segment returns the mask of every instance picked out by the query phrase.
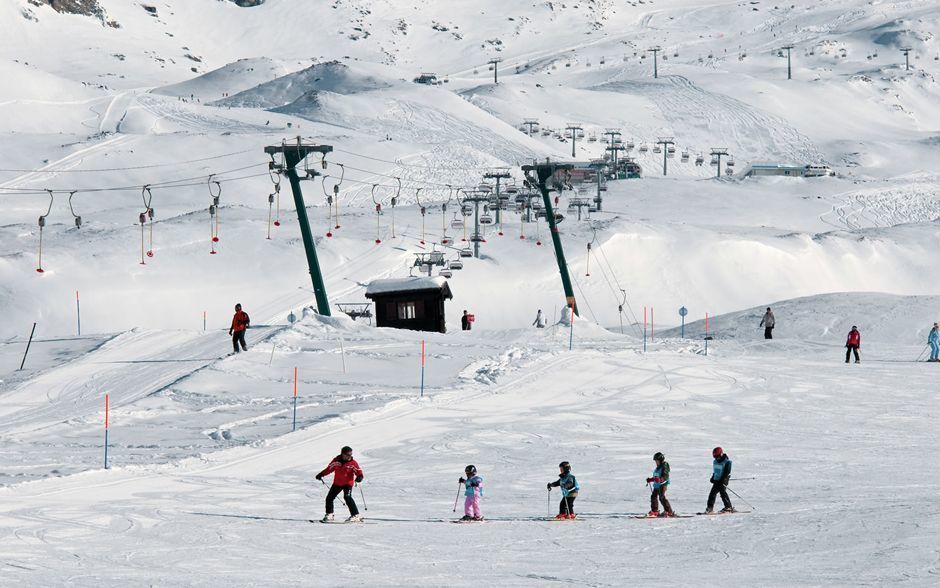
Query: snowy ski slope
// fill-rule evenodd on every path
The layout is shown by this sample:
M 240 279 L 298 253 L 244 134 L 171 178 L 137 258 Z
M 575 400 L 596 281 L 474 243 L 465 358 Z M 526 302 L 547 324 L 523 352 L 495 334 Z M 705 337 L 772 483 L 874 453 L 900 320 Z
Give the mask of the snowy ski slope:
M 99 0 L 105 18 L 61 13 L 25 0 L 0 4 L 0 428 L 0 585 L 302 585 L 699 586 L 936 585 L 938 568 L 935 452 L 938 368 L 922 361 L 928 329 L 940 316 L 937 252 L 940 242 L 939 10 L 927 0 L 772 2 L 439 2 L 340 0 L 330 3 L 269 0 L 252 9 L 214 0 L 170 0 L 152 4 Z M 509 210 L 453 278 L 444 335 L 389 330 L 305 310 L 314 300 L 289 186 L 269 209 L 274 187 L 263 148 L 298 138 L 334 146 L 329 157 L 305 165 L 325 176 L 302 184 L 330 302 L 361 302 L 369 280 L 408 275 L 415 253 L 441 249 L 456 260 L 465 231 L 453 227 L 460 189 L 474 188 L 494 168 L 510 169 L 509 185 L 522 189 L 521 165 L 536 160 L 571 161 L 572 145 L 553 136 L 571 122 L 584 127 L 573 158 L 581 162 L 604 155 L 603 131 L 619 128 L 643 171 L 643 179 L 608 182 L 601 210 L 578 222 L 569 200 L 596 196 L 594 183 L 559 192 L 560 232 L 581 313 L 573 327 L 556 321 L 565 303 L 547 227 Z M 671 501 L 681 515 L 703 511 L 714 445 L 723 445 L 734 461 L 733 501 L 743 515 L 645 521 L 652 453 L 663 450 L 672 465 Z M 312 478 L 347 443 L 367 474 L 357 494 L 367 525 L 319 526 L 326 489 Z M 450 525 L 457 479 L 472 462 L 486 482 L 483 525 Z M 548 522 L 560 497 L 544 490 L 566 459 L 582 484 L 577 522 Z M 742 178 L 749 163 L 828 164 L 837 175 L 825 178 Z M 230 357 L 227 330 L 236 301 L 252 316 L 248 352 Z M 845 365 L 842 340 L 851 324 L 863 331 L 862 364 Z M 708 152 L 724 147 L 735 159 L 734 175 L 717 179 Z M 674 136 L 677 150 L 665 178 L 653 143 Z M 776 339 L 766 342 L 757 323 L 768 304 L 777 312 Z M 109 469 L 103 469 L 104 395 L 109 394 Z M 464 308 L 478 317 L 472 332 L 457 329 Z M 218 232 L 207 211 L 221 185 Z M 298 370 L 297 430 L 292 432 L 294 368 Z M 537 119 L 547 134 L 519 131 L 524 119 Z M 530 326 L 539 308 L 551 319 L 543 331 Z M 424 71 L 438 75 L 439 86 L 412 83 Z M 793 80 L 787 80 L 784 44 L 792 44 Z M 33 322 L 38 326 L 23 371 L 19 369 Z M 422 341 L 427 349 L 424 397 L 420 396 Z M 153 224 L 137 224 L 148 204 L 156 211 Z M 660 45 L 657 80 L 648 49 Z M 39 273 L 39 215 L 46 217 Z M 486 62 L 499 57 L 499 85 Z M 677 308 L 689 308 L 682 338 Z M 911 71 L 905 71 L 903 47 L 911 47 Z M 326 204 L 336 184 L 340 208 Z

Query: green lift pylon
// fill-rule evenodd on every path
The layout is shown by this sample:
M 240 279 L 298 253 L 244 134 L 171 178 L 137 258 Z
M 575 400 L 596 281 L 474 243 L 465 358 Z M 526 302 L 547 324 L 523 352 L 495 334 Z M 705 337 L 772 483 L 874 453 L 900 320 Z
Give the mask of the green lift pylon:
M 575 314 L 579 316 L 576 300 L 574 294 L 560 237 L 555 220 L 555 216 L 547 183 L 548 179 L 554 176 L 557 170 L 569 170 L 574 167 L 570 164 L 559 164 L 548 162 L 521 166 L 530 184 L 536 183 L 542 195 L 546 216 L 550 229 L 556 258 L 566 298 L 566 304 Z M 535 173 L 535 178 L 530 174 Z
M 299 136 L 294 144 L 283 143 L 279 145 L 265 147 L 265 153 L 272 157 L 271 169 L 279 172 L 283 172 L 287 175 L 292 191 L 312 282 L 317 302 L 318 312 L 325 316 L 331 316 L 330 306 L 311 231 L 296 166 L 310 154 L 317 153 L 324 156 L 333 150 L 332 146 L 304 144 Z M 280 165 L 275 163 L 274 158 L 275 154 L 282 154 L 284 163 Z M 313 170 L 307 170 L 307 177 L 310 178 L 322 175 Z

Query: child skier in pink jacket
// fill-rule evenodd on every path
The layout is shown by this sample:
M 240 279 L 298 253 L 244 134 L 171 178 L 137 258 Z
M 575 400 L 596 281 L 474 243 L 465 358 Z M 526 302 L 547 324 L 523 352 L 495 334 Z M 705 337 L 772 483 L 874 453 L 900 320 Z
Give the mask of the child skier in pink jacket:
M 477 475 L 477 471 L 475 465 L 468 465 L 465 469 L 466 478 L 461 477 L 458 482 L 465 485 L 465 516 L 460 519 L 462 521 L 482 521 L 483 517 L 481 513 L 480 504 L 480 500 L 483 496 L 484 492 L 483 487 L 483 478 Z

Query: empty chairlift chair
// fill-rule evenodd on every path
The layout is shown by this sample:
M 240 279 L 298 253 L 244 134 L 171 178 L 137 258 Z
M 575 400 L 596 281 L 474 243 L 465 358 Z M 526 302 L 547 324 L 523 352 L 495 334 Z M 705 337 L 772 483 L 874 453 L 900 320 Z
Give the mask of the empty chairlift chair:
M 662 148 L 661 147 L 659 144 L 655 144 L 653 148 L 653 153 L 657 153 L 658 154 L 662 152 Z
M 448 263 L 448 268 L 452 270 L 457 271 L 463 269 L 463 263 L 459 258 L 452 260 Z
M 681 154 L 681 160 L 684 164 L 688 162 L 690 158 L 690 154 L 688 151 L 684 150 Z
M 459 253 L 459 257 L 464 258 L 474 257 L 473 256 L 473 252 L 471 248 L 467 247 L 467 248 L 460 249 Z

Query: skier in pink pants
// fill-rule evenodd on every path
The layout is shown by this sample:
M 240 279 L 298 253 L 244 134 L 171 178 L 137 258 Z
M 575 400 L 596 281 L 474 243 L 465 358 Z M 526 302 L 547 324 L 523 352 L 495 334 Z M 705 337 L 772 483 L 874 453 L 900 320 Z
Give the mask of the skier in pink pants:
M 484 494 L 482 477 L 478 476 L 476 467 L 472 465 L 468 465 L 465 469 L 466 478 L 461 477 L 458 482 L 465 485 L 465 516 L 460 519 L 462 521 L 482 521 L 483 519 L 480 507 L 480 500 Z

